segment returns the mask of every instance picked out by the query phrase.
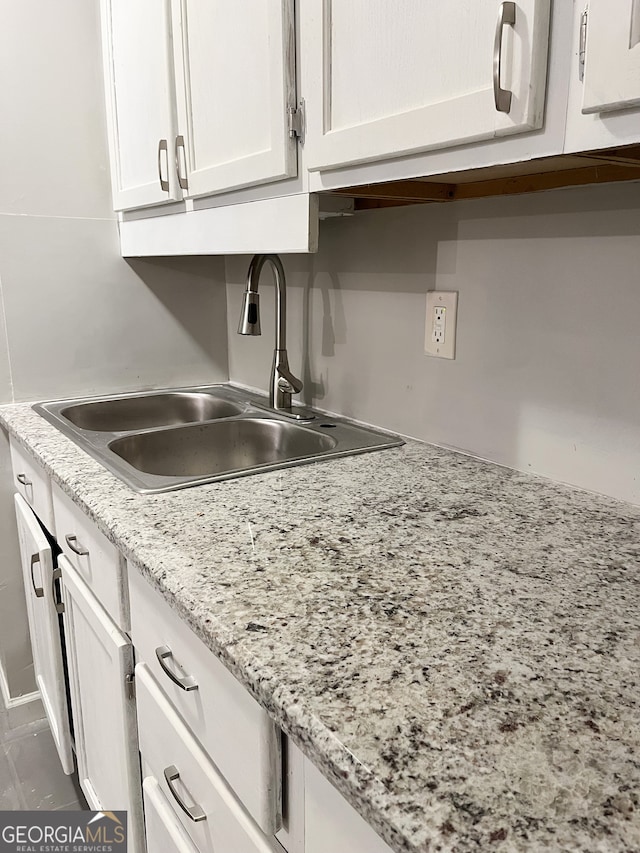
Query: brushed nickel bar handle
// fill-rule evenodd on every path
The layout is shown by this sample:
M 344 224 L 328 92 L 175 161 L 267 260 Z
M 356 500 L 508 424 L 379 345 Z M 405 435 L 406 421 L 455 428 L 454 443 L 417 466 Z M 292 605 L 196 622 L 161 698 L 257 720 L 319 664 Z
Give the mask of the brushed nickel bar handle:
M 159 664 L 164 672 L 172 682 L 187 692 L 193 691 L 198 689 L 198 684 L 193 676 L 187 675 L 182 677 L 176 676 L 164 661 L 173 657 L 173 653 L 169 647 L 165 646 L 156 648 L 155 653 Z
M 177 135 L 175 141 L 175 158 L 176 172 L 179 186 L 183 189 L 188 189 L 188 180 L 186 176 L 182 177 L 181 170 L 180 155 L 179 153 L 181 148 L 182 150 L 186 170 L 186 153 L 184 139 L 183 135 Z
M 34 568 L 36 563 L 40 563 L 40 557 L 39 553 L 31 554 L 30 565 L 30 571 L 32 584 L 36 597 L 40 598 L 44 597 L 44 588 L 36 586 L 35 582 L 34 573 Z
M 77 535 L 67 534 L 65 537 L 65 541 L 72 552 L 79 556 L 89 556 L 89 551 L 80 544 L 77 539 Z
M 60 580 L 62 576 L 61 569 L 58 567 L 53 570 L 52 577 L 52 599 L 54 603 L 56 611 L 59 615 L 65 612 L 65 606 L 62 601 L 58 601 L 57 597 L 56 588 L 56 581 Z
M 160 184 L 162 191 L 169 192 L 169 181 L 162 178 L 162 153 L 164 150 L 166 159 L 167 169 L 168 171 L 168 144 L 166 139 L 159 140 L 157 157 L 158 175 Z
M 33 485 L 31 480 L 29 480 L 25 473 L 19 473 L 16 478 L 18 483 L 26 487 Z
M 502 2 L 499 9 L 495 34 L 493 58 L 493 82 L 495 106 L 497 111 L 506 113 L 510 112 L 512 100 L 512 91 L 501 88 L 502 54 L 502 48 L 504 28 L 508 25 L 513 26 L 516 22 L 516 2 Z
M 167 784 L 172 795 L 180 807 L 193 822 L 200 822 L 206 820 L 206 815 L 202 808 L 197 803 L 189 807 L 175 789 L 174 782 L 180 778 L 180 774 L 176 767 L 172 765 L 164 769 L 164 776 Z

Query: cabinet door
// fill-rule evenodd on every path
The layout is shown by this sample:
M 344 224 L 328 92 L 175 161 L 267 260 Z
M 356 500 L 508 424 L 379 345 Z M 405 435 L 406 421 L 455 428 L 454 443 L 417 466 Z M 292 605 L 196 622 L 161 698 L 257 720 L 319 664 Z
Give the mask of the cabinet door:
M 34 514 L 23 497 L 17 494 L 14 497 L 29 624 L 36 681 L 64 772 L 69 775 L 74 772 L 74 763 L 66 692 L 58 614 L 54 584 L 54 571 L 52 550 Z
M 173 162 L 173 148 L 175 137 L 175 125 L 169 0 L 102 0 L 103 50 L 114 208 L 118 210 L 148 205 L 181 198 Z
M 174 0 L 174 45 L 176 60 L 176 80 L 180 141 L 184 140 L 184 149 L 179 144 L 177 152 L 187 194 L 191 197 L 274 181 L 295 175 L 297 171 L 296 142 L 288 132 L 288 108 L 295 104 L 295 64 L 293 0 Z
M 59 560 L 63 584 L 65 632 L 80 784 L 91 808 L 98 810 L 127 810 L 129 817 L 130 851 L 141 851 L 139 836 L 141 824 L 140 774 L 134 701 L 131 695 L 129 680 L 133 673 L 133 649 L 129 640 L 114 623 L 64 555 Z
M 306 125 L 305 159 L 311 169 L 339 166 L 454 145 L 539 128 L 543 124 L 550 0 L 519 0 L 515 3 L 502 3 L 497 0 L 449 0 L 442 2 L 419 0 L 307 0 L 301 6 L 301 55 L 304 72 L 302 93 L 306 102 Z
M 589 113 L 613 110 L 640 104 L 640 0 L 590 0 L 588 8 L 584 78 L 583 113 Z

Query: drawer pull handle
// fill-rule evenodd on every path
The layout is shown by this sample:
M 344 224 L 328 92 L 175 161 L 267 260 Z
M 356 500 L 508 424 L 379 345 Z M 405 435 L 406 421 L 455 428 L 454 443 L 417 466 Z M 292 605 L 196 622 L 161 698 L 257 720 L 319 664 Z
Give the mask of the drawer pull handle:
M 19 473 L 16 478 L 18 483 L 26 487 L 33 486 L 32 481 L 28 479 L 25 473 Z
M 34 574 L 34 570 L 35 564 L 40 562 L 40 557 L 39 552 L 31 555 L 30 563 L 30 567 L 31 579 L 34 592 L 37 598 L 41 598 L 45 596 L 44 588 L 36 586 L 35 581 Z
M 68 534 L 64 537 L 68 546 L 72 552 L 79 556 L 89 556 L 89 551 L 82 546 L 78 541 L 76 535 Z
M 193 822 L 200 822 L 206 820 L 206 814 L 199 805 L 188 806 L 177 792 L 173 783 L 181 777 L 176 767 L 172 765 L 168 767 L 164 770 L 164 774 L 166 782 L 172 795 L 180 807 L 188 816 Z
M 177 676 L 167 665 L 165 661 L 169 659 L 173 659 L 173 653 L 169 647 L 165 646 L 161 646 L 155 650 L 155 654 L 162 669 L 172 682 L 187 692 L 199 689 L 198 685 L 194 677 L 189 675 L 181 676 Z

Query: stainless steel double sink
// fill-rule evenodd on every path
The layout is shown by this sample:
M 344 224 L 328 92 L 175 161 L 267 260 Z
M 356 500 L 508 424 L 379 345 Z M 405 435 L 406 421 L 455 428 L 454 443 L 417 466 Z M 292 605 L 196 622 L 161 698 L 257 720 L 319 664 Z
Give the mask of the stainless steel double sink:
M 196 389 L 189 388 L 37 404 L 33 408 L 138 493 L 156 493 L 338 457 L 402 445 L 400 438 L 315 412 L 303 412 L 301 420 L 293 422 L 285 416 L 266 408 L 264 399 L 228 385 L 215 385 Z

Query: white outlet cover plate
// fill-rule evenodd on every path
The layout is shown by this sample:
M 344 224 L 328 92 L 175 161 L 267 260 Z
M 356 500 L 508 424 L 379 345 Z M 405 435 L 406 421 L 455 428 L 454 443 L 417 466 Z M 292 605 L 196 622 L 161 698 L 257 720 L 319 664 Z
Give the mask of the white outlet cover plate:
M 424 352 L 433 357 L 448 359 L 455 359 L 456 343 L 457 308 L 458 292 L 432 291 L 427 291 Z M 446 308 L 444 327 L 444 340 L 438 342 L 435 338 L 434 331 L 436 323 L 436 308 Z

